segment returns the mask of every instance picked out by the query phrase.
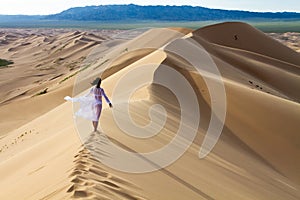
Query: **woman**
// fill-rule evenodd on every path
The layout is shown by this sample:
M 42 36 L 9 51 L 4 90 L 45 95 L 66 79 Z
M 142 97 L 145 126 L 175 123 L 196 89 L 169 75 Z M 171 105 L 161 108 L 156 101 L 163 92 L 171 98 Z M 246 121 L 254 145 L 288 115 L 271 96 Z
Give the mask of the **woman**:
M 112 109 L 112 105 L 109 99 L 105 93 L 103 88 L 100 87 L 101 83 L 101 79 L 99 79 L 97 85 L 91 89 L 89 93 L 85 96 L 74 98 L 68 97 L 70 96 L 65 97 L 65 101 L 66 100 L 74 102 L 80 102 L 80 109 L 76 112 L 75 116 L 79 116 L 92 121 L 94 129 L 94 131 L 97 131 L 98 124 L 102 109 L 102 97 L 103 95 L 106 101 Z

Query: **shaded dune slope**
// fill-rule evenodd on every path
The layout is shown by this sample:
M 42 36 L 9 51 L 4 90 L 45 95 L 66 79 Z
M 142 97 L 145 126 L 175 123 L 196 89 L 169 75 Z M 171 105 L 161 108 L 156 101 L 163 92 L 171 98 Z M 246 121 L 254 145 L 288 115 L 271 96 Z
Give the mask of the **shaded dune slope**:
M 296 120 L 299 118 L 299 102 L 300 76 L 299 65 L 300 67 L 300 58 L 298 53 L 290 49 L 278 42 L 266 36 L 265 34 L 246 24 L 240 23 L 225 23 L 203 28 L 193 32 L 193 38 L 205 47 L 207 51 L 211 53 L 215 59 L 224 61 L 216 65 L 225 79 L 228 111 L 225 126 L 236 136 L 256 153 L 263 158 L 276 169 L 293 180 L 299 182 L 298 171 L 300 164 L 294 156 L 299 154 L 299 138 L 297 133 L 300 127 Z M 226 74 L 227 67 L 226 64 L 230 64 L 233 69 L 230 74 L 235 73 L 234 80 Z M 280 93 L 268 91 L 266 88 L 277 90 Z M 246 76 L 239 71 L 245 72 L 248 76 L 249 80 L 245 80 Z M 241 76 L 241 81 L 237 81 L 238 76 Z M 238 39 L 234 40 L 236 34 Z

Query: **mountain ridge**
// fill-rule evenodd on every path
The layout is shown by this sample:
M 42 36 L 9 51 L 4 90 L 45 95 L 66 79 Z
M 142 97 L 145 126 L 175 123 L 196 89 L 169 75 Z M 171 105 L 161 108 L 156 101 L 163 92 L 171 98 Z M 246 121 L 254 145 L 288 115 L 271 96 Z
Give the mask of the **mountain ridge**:
M 290 12 L 257 12 L 243 11 L 229 10 L 213 9 L 197 6 L 159 6 L 161 5 L 153 6 L 143 6 L 132 4 L 124 5 L 109 5 L 91 6 L 71 8 L 60 13 L 46 16 L 45 19 L 83 20 L 81 21 L 94 20 L 96 21 L 101 20 L 105 21 L 122 20 L 147 20 L 170 21 L 191 21 L 208 20 L 231 19 L 240 19 L 259 18 L 274 19 L 272 18 L 285 19 L 300 18 L 300 13 Z
M 256 19 L 285 19 L 287 20 L 300 19 L 300 13 L 294 12 L 257 12 L 238 10 L 227 10 L 207 8 L 198 6 L 191 6 L 187 5 L 181 6 L 172 6 L 168 5 L 164 6 L 160 5 L 143 6 L 134 4 L 124 4 L 120 5 L 103 5 L 95 6 L 73 7 L 56 14 L 44 15 L 0 15 L 0 19 L 14 18 L 32 18 L 46 20 L 68 20 L 91 21 L 106 21 L 129 20 L 145 20 L 168 21 L 190 21 L 213 20 L 222 20 L 226 19 L 231 20 Z

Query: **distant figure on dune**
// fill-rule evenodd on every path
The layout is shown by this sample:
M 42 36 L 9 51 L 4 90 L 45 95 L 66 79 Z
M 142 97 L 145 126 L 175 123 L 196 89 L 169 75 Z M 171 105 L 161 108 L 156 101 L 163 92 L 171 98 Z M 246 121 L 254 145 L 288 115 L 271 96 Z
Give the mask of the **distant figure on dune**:
M 75 116 L 79 116 L 92 121 L 94 129 L 94 131 L 97 131 L 98 124 L 102 109 L 102 95 L 111 108 L 113 107 L 112 104 L 109 99 L 105 93 L 104 89 L 100 87 L 101 83 L 101 77 L 98 81 L 96 86 L 92 88 L 91 89 L 89 93 L 87 95 L 75 98 L 72 98 L 68 96 L 64 98 L 65 100 L 75 102 L 80 102 L 80 109 L 76 112 Z

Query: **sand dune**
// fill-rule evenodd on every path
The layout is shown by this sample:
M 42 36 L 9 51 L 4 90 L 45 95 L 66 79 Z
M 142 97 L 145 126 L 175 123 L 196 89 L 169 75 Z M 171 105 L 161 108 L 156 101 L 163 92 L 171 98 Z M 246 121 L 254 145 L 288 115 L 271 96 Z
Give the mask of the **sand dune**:
M 185 29 L 154 29 L 146 31 L 135 39 L 121 37 L 112 41 L 105 37 L 83 32 L 46 33 L 52 37 L 29 35 L 28 41 L 16 42 L 22 33 L 0 34 L 3 39 L 1 49 L 16 48 L 5 53 L 7 59 L 16 56 L 16 64 L 38 52 L 41 63 L 50 58 L 57 59 L 65 65 L 74 60 L 78 61 L 89 50 L 93 49 L 85 61 L 89 67 L 83 68 L 75 80 L 71 78 L 58 85 L 52 86 L 52 92 L 33 98 L 17 99 L 18 93 L 2 94 L 1 116 L 17 115 L 16 104 L 26 107 L 33 120 L 15 129 L 10 127 L 17 123 L 8 120 L 0 126 L 11 130 L 0 139 L 0 188 L 4 188 L 0 195 L 0 199 L 68 199 L 72 198 L 93 199 L 300 199 L 299 152 L 299 124 L 300 108 L 299 104 L 300 66 L 299 54 L 261 32 L 244 23 L 223 23 L 193 31 Z M 104 163 L 122 156 L 110 146 L 110 141 L 127 151 L 144 153 L 155 151 L 169 144 L 176 136 L 182 114 L 180 101 L 174 92 L 155 83 L 165 80 L 183 94 L 188 90 L 178 84 L 179 80 L 171 72 L 166 73 L 166 66 L 184 77 L 192 87 L 195 93 L 200 111 L 200 123 L 197 129 L 189 128 L 197 134 L 190 147 L 174 163 L 154 172 L 135 174 L 118 171 Z M 216 82 L 216 74 L 212 74 L 209 68 L 198 73 L 189 61 L 174 52 L 168 51 L 176 42 L 192 40 L 205 48 L 216 64 L 222 76 L 226 92 L 227 107 L 225 124 L 220 138 L 212 152 L 203 159 L 199 159 L 199 150 L 208 129 L 212 114 L 212 104 L 218 99 L 211 99 L 208 86 L 206 81 Z M 91 85 L 91 81 L 102 73 L 104 79 L 103 86 L 114 105 L 113 111 L 105 104 L 100 121 L 102 132 L 92 132 L 92 124 L 78 117 L 74 122 L 71 102 L 61 102 L 62 95 L 71 95 L 72 82 L 75 82 L 74 94 L 86 92 Z M 165 121 L 157 134 L 145 139 L 140 139 L 129 136 L 118 125 L 113 114 L 118 114 L 128 129 L 133 130 L 126 114 L 127 107 L 133 121 L 142 126 L 152 123 L 152 128 L 159 127 L 165 116 L 161 109 L 153 109 L 149 116 L 149 108 L 157 104 L 163 106 L 167 114 Z M 188 128 L 196 110 L 193 104 L 188 104 L 185 111 L 189 114 L 184 125 Z M 49 48 L 48 54 L 27 48 L 40 42 Z M 190 51 L 184 45 L 179 48 L 190 54 L 192 59 L 199 60 L 200 52 Z M 139 88 L 131 97 L 131 89 L 141 81 L 152 83 Z M 144 154 L 137 157 L 151 167 L 156 164 Z M 45 106 L 43 115 L 36 102 L 45 102 L 52 105 Z M 57 76 L 62 73 L 71 74 L 61 70 L 52 81 L 58 83 L 65 75 Z M 23 88 L 25 95 L 32 94 L 32 87 Z M 145 127 L 140 134 L 143 135 L 152 130 Z M 182 144 L 186 142 L 185 136 L 179 138 L 178 142 Z M 137 163 L 122 163 L 127 166 L 136 167 Z M 0 85 L 8 88 L 9 83 L 3 81 Z M 119 93 L 115 94 L 116 87 L 120 87 Z
M 264 33 L 254 28 L 249 25 L 244 23 L 234 22 L 225 23 L 209 26 L 202 28 L 194 32 L 194 34 L 201 37 L 210 42 L 214 44 L 218 44 L 224 46 L 240 49 L 264 55 L 273 58 L 291 63 L 299 66 L 300 59 L 298 53 L 289 48 L 264 34 Z
M 95 33 L 79 31 L 42 29 L 25 30 L 19 29 L 2 29 L 0 36 L 1 46 L 0 44 L 1 59 L 13 60 L 14 64 L 7 68 L 1 69 L 0 80 L 0 116 L 6 116 L 5 120 L 1 120 L 0 125 L 0 134 L 2 135 L 24 124 L 54 108 L 63 102 L 63 97 L 72 91 L 73 85 L 74 75 L 84 63 L 82 63 L 91 50 L 104 41 L 109 38 L 109 35 L 117 34 L 119 31 L 99 31 Z M 39 94 L 44 91 L 48 94 L 46 98 Z M 66 80 L 70 79 L 72 81 L 65 84 L 60 84 Z M 38 106 L 32 106 L 37 104 L 38 101 Z
M 300 52 L 299 45 L 299 33 L 288 32 L 286 33 L 269 33 L 268 35 L 279 41 L 292 49 L 293 49 L 298 52 Z
M 92 33 L 82 32 L 72 32 L 65 30 L 41 30 L 36 30 L 29 31 L 19 30 L 2 30 L 1 42 L 8 43 L 0 46 L 1 57 L 5 59 L 11 60 L 15 63 L 8 69 L 2 70 L 1 77 L 1 91 L 6 91 L 6 93 L 2 92 L 0 97 L 1 103 L 7 102 L 12 96 L 15 97 L 12 93 L 17 89 L 24 87 L 28 87 L 27 96 L 33 95 L 38 91 L 56 82 L 57 81 L 47 81 L 50 79 L 56 79 L 58 75 L 65 76 L 69 75 L 70 71 L 75 70 L 80 67 L 80 63 L 84 60 L 88 53 L 92 50 L 94 46 L 99 44 L 107 39 L 108 37 L 105 32 L 99 32 L 99 37 Z M 4 78 L 6 77 L 11 77 L 11 79 Z M 24 90 L 19 91 L 24 93 Z

